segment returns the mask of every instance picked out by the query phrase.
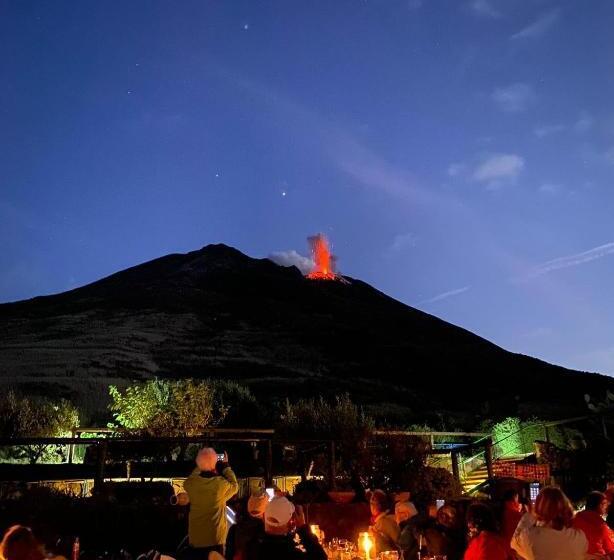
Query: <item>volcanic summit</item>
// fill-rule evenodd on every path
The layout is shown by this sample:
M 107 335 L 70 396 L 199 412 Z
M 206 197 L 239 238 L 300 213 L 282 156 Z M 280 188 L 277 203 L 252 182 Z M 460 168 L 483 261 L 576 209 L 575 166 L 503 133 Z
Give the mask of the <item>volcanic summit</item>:
M 311 281 L 296 268 L 279 266 L 267 259 L 254 259 L 226 245 L 211 245 L 186 254 L 171 254 L 128 269 L 69 292 L 0 305 L 0 383 L 25 387 L 30 391 L 52 392 L 81 399 L 103 394 L 108 384 L 156 376 L 233 378 L 250 385 L 255 393 L 266 399 L 349 392 L 359 401 L 375 407 L 401 407 L 404 411 L 449 413 L 487 406 L 514 413 L 519 408 L 539 407 L 542 416 L 584 411 L 584 393 L 598 394 L 614 384 L 612 378 L 573 371 L 505 350 L 461 328 L 397 301 L 358 279 L 348 283 Z M 317 271 L 317 279 L 335 274 L 334 259 Z M 322 249 L 323 238 L 317 236 L 313 242 L 316 251 Z

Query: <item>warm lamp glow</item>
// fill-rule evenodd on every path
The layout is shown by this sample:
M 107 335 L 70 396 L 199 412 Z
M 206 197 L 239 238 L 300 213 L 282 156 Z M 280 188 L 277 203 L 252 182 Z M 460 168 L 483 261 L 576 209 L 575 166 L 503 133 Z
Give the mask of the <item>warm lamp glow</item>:
M 368 560 L 371 558 L 370 553 L 373 548 L 373 542 L 368 531 L 359 533 L 358 545 L 359 551 L 364 552 L 366 560 Z

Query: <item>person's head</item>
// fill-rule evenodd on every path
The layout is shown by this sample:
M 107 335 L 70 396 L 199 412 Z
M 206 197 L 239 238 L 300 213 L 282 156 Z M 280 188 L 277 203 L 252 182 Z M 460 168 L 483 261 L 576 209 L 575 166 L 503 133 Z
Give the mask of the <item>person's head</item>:
M 595 511 L 600 515 L 604 515 L 607 513 L 609 502 L 605 494 L 598 491 L 594 491 L 589 493 L 586 500 L 586 510 Z
M 448 504 L 441 507 L 437 512 L 437 522 L 447 528 L 452 528 L 456 526 L 457 517 L 457 513 L 455 508 L 451 505 Z
M 389 507 L 389 502 L 388 498 L 386 494 L 383 490 L 375 489 L 371 494 L 369 500 L 371 514 L 375 516 L 379 515 L 388 511 Z
M 469 532 L 473 537 L 483 531 L 496 532 L 496 525 L 494 516 L 490 508 L 486 504 L 480 503 L 473 503 L 468 509 L 466 519 Z
M 213 471 L 216 469 L 217 461 L 217 454 L 215 449 L 206 447 L 199 450 L 196 459 L 196 463 L 198 467 L 201 471 Z
M 506 508 L 515 510 L 516 511 L 521 511 L 522 507 L 520 500 L 519 492 L 515 489 L 507 489 L 503 495 L 503 501 Z
M 251 495 L 248 500 L 247 507 L 248 514 L 252 517 L 260 519 L 264 519 L 265 510 L 268 503 L 268 496 L 265 491 L 260 493 Z
M 570 527 L 572 522 L 574 512 L 571 503 L 567 497 L 559 488 L 553 487 L 545 487 L 540 492 L 536 500 L 535 507 L 535 515 L 540 522 L 547 526 L 557 530 Z
M 418 513 L 415 506 L 410 502 L 397 502 L 395 505 L 395 518 L 398 524 L 409 520 Z
M 264 514 L 265 531 L 270 534 L 277 535 L 285 535 L 290 531 L 295 509 L 294 505 L 285 497 L 274 497 L 271 501 L 267 503 Z
M 3 560 L 42 560 L 44 556 L 42 550 L 41 546 L 29 528 L 18 525 L 8 528 L 0 545 L 0 558 Z

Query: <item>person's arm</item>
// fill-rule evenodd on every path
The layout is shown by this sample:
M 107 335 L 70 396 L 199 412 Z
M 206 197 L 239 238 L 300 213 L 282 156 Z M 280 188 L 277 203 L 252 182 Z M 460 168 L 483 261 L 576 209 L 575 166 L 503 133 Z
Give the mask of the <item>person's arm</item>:
M 531 513 L 527 512 L 523 516 L 518 524 L 511 541 L 511 548 L 521 556 L 528 557 L 530 548 L 528 540 L 528 530 L 536 525 L 536 519 Z
M 606 554 L 610 554 L 614 552 L 614 540 L 612 537 L 612 533 L 605 521 L 602 525 L 601 533 L 601 538 L 604 550 Z
M 221 479 L 223 497 L 225 501 L 229 500 L 238 492 L 239 488 L 238 482 L 235 474 L 232 470 L 230 466 L 227 465 L 222 467 L 222 481 Z
M 327 558 L 326 553 L 316 537 L 307 525 L 297 527 L 297 533 L 299 536 L 301 545 L 305 548 L 305 552 L 304 558 L 308 560 L 326 560 Z

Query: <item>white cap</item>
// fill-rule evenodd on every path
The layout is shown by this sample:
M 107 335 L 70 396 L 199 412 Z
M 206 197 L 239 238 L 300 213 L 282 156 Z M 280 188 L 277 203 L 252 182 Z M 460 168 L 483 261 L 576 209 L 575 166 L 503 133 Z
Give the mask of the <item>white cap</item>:
M 407 512 L 410 518 L 418 514 L 418 512 L 415 506 L 412 502 L 397 502 L 395 506 L 395 512 Z
M 280 527 L 289 523 L 295 510 L 294 506 L 286 497 L 275 497 L 267 504 L 264 515 L 266 524 L 275 527 Z

